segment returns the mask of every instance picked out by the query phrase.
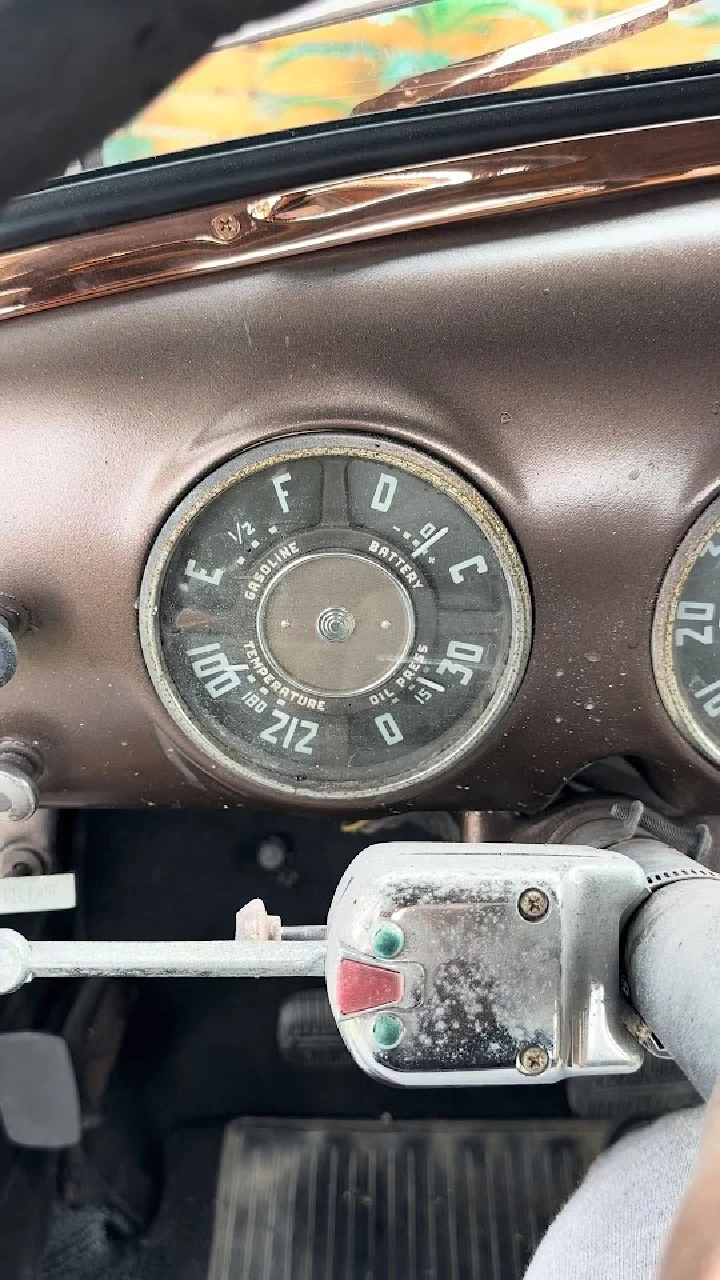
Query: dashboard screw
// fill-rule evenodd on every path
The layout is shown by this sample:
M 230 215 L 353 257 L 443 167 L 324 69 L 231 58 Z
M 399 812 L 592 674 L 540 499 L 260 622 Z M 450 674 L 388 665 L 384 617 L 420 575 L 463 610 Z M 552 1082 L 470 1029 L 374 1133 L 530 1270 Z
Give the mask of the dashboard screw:
M 542 1074 L 548 1069 L 550 1061 L 548 1052 L 540 1044 L 526 1047 L 518 1056 L 516 1065 L 518 1071 L 527 1076 L 538 1076 Z
M 533 922 L 543 919 L 548 913 L 550 904 L 547 894 L 540 889 L 532 887 L 523 891 L 518 900 L 518 910 L 523 919 Z
M 240 220 L 235 214 L 229 213 L 214 216 L 211 221 L 211 226 L 213 234 L 216 238 L 224 242 L 229 242 L 235 239 L 240 235 L 242 228 Z

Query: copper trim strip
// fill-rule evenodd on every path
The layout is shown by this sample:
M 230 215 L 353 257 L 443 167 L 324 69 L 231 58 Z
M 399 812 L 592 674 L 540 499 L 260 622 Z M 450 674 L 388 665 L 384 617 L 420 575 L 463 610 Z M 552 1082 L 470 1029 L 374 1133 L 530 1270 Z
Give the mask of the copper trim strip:
M 456 222 L 554 207 L 590 199 L 720 177 L 720 117 L 708 117 L 685 122 L 636 128 L 489 151 L 461 158 L 372 174 L 178 214 L 149 219 L 0 255 L 0 320 L 152 285 L 289 257 L 313 251 Z

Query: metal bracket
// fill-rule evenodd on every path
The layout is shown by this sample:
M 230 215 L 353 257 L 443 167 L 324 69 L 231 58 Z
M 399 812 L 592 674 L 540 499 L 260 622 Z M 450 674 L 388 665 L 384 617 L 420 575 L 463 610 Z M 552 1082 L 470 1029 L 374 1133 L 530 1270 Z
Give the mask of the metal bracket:
M 708 855 L 712 847 L 712 836 L 709 828 L 705 823 L 697 824 L 693 829 L 680 826 L 664 816 L 651 810 L 642 801 L 636 800 L 628 803 L 616 802 L 611 809 L 611 816 L 623 823 L 622 839 L 629 841 L 643 835 L 649 836 L 694 859 L 703 859 Z

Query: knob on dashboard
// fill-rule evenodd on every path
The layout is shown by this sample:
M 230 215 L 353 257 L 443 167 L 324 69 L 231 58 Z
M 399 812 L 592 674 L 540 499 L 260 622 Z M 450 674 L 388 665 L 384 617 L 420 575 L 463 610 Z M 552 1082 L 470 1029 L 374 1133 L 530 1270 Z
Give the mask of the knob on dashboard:
M 38 779 L 42 770 L 42 766 L 34 751 L 13 744 L 5 747 L 0 746 L 0 822 L 22 822 L 33 816 L 37 809 L 39 801 Z
M 8 684 L 16 673 L 18 656 L 16 641 L 5 619 L 0 614 L 0 688 Z

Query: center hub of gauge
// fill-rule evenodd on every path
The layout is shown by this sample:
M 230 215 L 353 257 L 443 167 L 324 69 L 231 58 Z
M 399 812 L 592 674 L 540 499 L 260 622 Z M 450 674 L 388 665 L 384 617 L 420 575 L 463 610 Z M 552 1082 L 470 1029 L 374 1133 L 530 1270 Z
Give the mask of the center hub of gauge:
M 344 608 L 327 608 L 321 613 L 317 620 L 317 630 L 322 639 L 335 643 L 348 640 L 354 632 L 356 624 L 356 619 L 350 611 Z
M 406 589 L 388 570 L 362 555 L 345 552 L 317 552 L 306 555 L 283 570 L 268 586 L 258 612 L 258 634 L 261 646 L 278 669 L 306 691 L 326 697 L 350 697 L 369 692 L 389 679 L 410 653 L 415 631 L 414 612 Z

